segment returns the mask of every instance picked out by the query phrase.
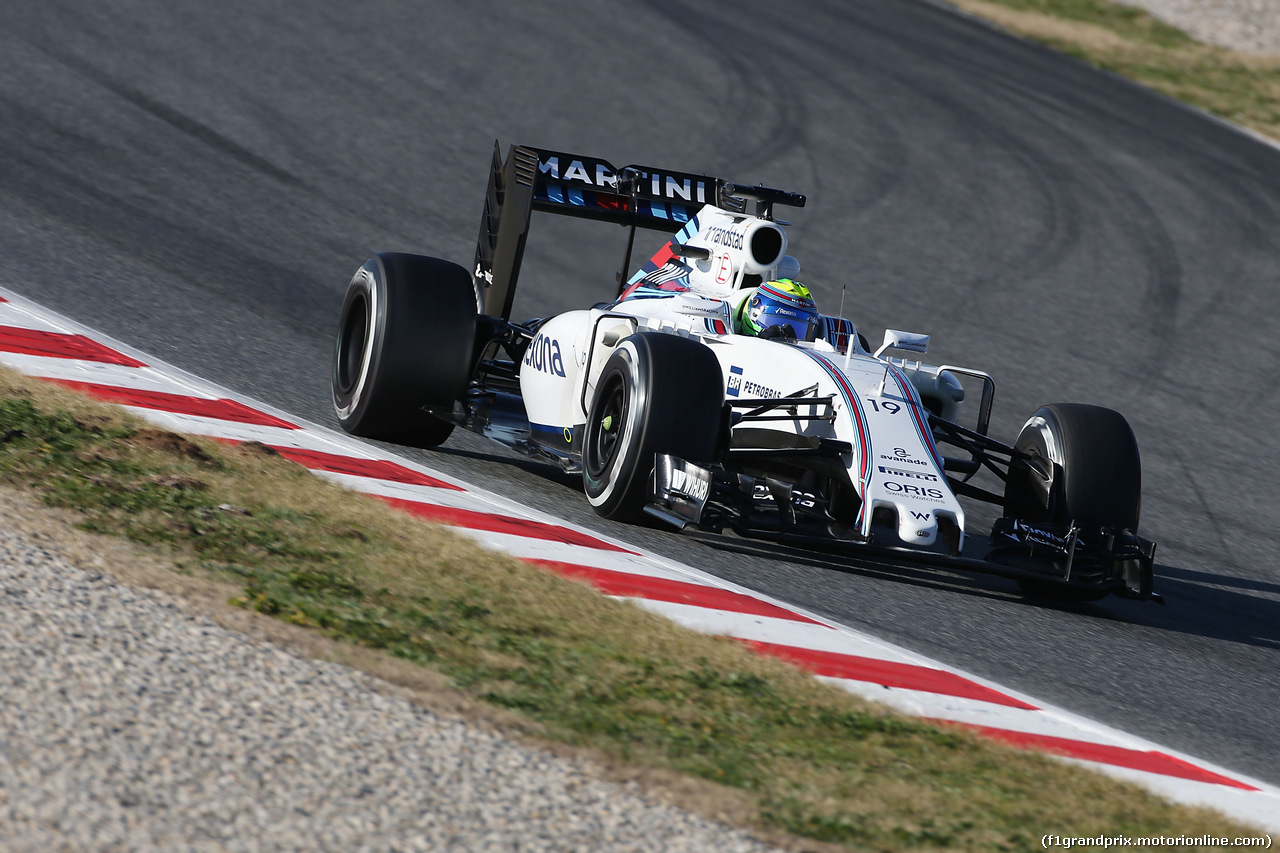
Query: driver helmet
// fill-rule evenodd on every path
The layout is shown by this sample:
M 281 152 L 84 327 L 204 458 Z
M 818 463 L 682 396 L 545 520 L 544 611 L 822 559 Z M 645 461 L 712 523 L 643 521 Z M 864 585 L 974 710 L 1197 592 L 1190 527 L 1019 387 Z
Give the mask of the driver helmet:
M 746 303 L 742 318 L 742 333 L 762 337 L 781 337 L 810 342 L 815 339 L 818 327 L 819 313 L 808 289 L 804 284 L 787 278 L 767 282 L 759 286 Z

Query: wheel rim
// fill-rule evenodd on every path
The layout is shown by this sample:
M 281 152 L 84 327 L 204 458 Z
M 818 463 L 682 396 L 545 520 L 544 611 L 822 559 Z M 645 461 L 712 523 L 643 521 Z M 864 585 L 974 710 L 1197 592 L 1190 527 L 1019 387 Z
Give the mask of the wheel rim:
M 626 384 L 620 374 L 614 373 L 608 378 L 600 396 L 598 413 L 590 425 L 585 463 L 588 474 L 594 479 L 601 479 L 612 464 L 619 449 L 627 413 L 628 397 Z
M 343 319 L 339 335 L 336 365 L 336 379 L 339 392 L 344 395 L 352 394 L 361 376 L 365 353 L 369 318 L 368 302 L 364 294 L 358 294 L 353 299 Z

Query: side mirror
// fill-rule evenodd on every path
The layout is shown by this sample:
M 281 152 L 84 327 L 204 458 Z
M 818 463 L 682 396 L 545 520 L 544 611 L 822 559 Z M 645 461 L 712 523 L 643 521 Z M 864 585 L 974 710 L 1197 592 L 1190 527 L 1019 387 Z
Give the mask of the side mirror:
M 929 335 L 886 329 L 883 343 L 874 354 L 878 359 L 887 349 L 897 349 L 920 353 L 927 352 L 930 339 Z

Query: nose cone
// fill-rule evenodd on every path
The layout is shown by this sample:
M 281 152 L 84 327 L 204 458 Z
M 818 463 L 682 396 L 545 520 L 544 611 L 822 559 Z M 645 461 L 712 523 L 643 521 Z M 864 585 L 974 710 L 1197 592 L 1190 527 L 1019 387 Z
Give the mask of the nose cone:
M 932 511 L 921 510 L 918 505 L 912 505 L 896 504 L 898 520 L 898 536 L 905 545 L 918 545 L 925 546 L 934 544 L 937 538 L 938 528 L 936 513 Z

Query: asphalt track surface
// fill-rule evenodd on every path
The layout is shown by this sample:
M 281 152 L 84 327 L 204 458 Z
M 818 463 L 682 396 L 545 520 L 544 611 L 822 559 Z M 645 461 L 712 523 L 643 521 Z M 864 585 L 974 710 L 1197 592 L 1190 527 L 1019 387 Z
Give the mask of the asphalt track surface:
M 594 518 L 572 480 L 461 432 L 424 461 L 443 470 L 1190 754 L 1280 784 L 1280 543 L 1275 532 L 1280 489 L 1277 465 L 1280 151 L 1175 104 L 945 9 L 912 0 L 720 3 L 242 2 L 51 2 L 0 6 L 0 281 L 30 298 L 178 366 L 322 424 L 334 426 L 327 384 L 332 338 L 346 280 L 372 250 L 414 251 L 470 263 L 494 138 L 760 183 L 808 193 L 809 206 L 790 212 L 792 249 L 824 308 L 851 315 L 873 341 L 886 326 L 934 334 L 930 359 L 988 369 L 999 381 L 993 433 L 1009 439 L 1038 404 L 1062 400 L 1110 405 L 1128 415 L 1144 452 L 1143 534 L 1159 541 L 1157 583 L 1169 606 L 1119 601 L 1064 606 L 1026 599 L 1005 579 L 815 555 L 751 542 L 613 525 Z M 535 317 L 608 298 L 625 239 L 620 228 L 541 217 L 533 225 L 515 314 Z

